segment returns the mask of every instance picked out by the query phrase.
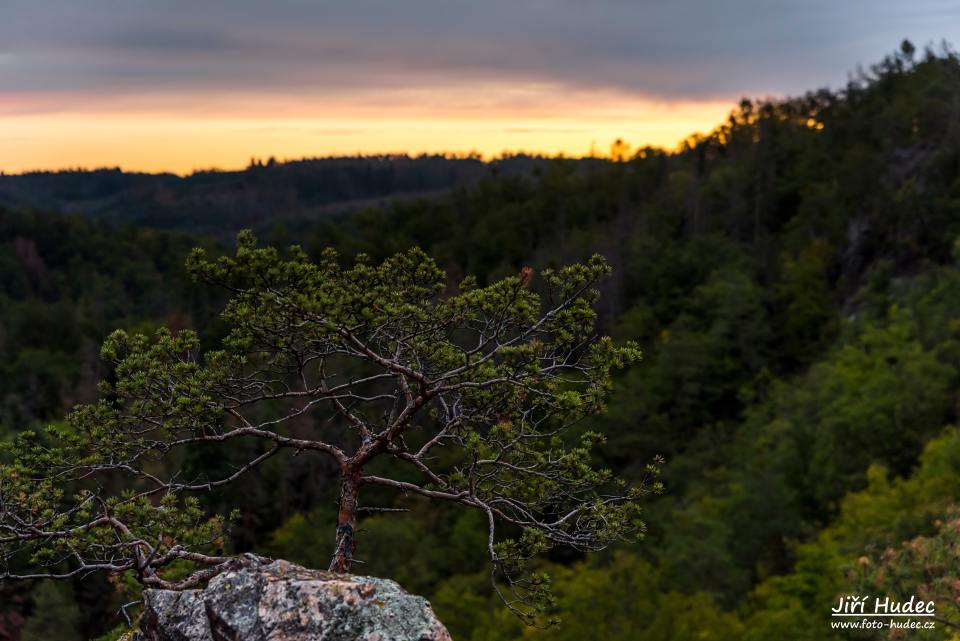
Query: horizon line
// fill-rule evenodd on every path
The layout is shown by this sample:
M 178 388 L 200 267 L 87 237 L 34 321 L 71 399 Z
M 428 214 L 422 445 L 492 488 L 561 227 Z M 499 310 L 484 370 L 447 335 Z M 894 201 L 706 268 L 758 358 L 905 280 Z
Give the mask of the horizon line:
M 612 161 L 616 158 L 610 151 L 601 153 L 595 151 L 573 156 L 563 152 L 554 153 L 519 150 L 513 151 L 506 150 L 495 154 L 485 154 L 475 151 L 467 152 L 447 151 L 425 152 L 358 152 L 350 154 L 337 154 L 278 158 L 274 156 L 263 157 L 252 156 L 246 165 L 231 167 L 227 166 L 197 167 L 185 172 L 173 170 L 159 170 L 153 171 L 133 169 L 121 165 L 77 166 L 66 166 L 55 168 L 40 168 L 10 171 L 0 168 L 0 177 L 18 177 L 42 174 L 75 173 L 91 173 L 112 171 L 127 174 L 158 176 L 172 175 L 181 178 L 208 173 L 239 173 L 253 168 L 270 167 L 271 160 L 276 166 L 303 162 L 376 159 L 399 159 L 442 158 L 446 160 L 475 160 L 484 164 L 521 157 L 536 159 L 582 161 L 587 160 Z M 648 144 L 634 146 L 625 141 L 628 153 L 624 160 L 630 160 L 643 151 L 654 151 L 672 154 L 681 152 L 686 141 L 704 134 L 692 133 L 671 148 L 660 145 Z

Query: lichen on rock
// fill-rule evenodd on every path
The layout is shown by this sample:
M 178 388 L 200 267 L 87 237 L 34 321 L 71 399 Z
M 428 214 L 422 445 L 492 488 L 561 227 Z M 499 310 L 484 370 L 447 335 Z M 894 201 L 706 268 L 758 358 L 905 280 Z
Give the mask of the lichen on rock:
M 147 590 L 144 594 L 144 608 L 134 641 L 452 641 L 425 599 L 407 593 L 396 583 L 390 580 L 317 571 L 280 560 L 264 565 L 248 564 L 241 568 L 218 575 L 202 590 Z

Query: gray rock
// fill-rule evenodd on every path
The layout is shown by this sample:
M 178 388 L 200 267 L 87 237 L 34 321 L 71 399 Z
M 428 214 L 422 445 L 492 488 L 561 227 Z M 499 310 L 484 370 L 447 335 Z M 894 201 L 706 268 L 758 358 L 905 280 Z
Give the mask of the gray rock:
M 283 561 L 275 561 L 267 565 L 251 564 L 240 569 L 223 573 L 211 580 L 206 589 L 185 591 L 147 590 L 144 594 L 144 608 L 134 641 L 451 641 L 449 634 L 436 617 L 426 599 L 406 593 L 393 581 L 378 578 L 347 575 L 311 570 Z

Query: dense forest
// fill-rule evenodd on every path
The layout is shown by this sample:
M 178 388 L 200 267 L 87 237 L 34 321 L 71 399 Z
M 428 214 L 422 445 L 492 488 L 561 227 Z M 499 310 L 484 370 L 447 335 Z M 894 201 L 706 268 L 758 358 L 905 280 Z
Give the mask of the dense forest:
M 264 242 L 301 245 L 313 256 L 332 245 L 348 258 L 362 252 L 379 259 L 416 244 L 437 259 L 453 283 L 472 273 L 482 283 L 531 267 L 545 268 L 603 254 L 615 271 L 602 288 L 599 329 L 642 346 L 645 359 L 619 378 L 608 412 L 592 427 L 608 435 L 600 461 L 626 478 L 638 478 L 653 455 L 663 455 L 665 492 L 647 505 L 645 540 L 587 557 L 556 551 L 540 562 L 552 577 L 560 626 L 542 630 L 524 627 L 492 594 L 484 567 L 479 514 L 428 506 L 409 496 L 396 501 L 410 512 L 369 516 L 362 521 L 361 573 L 392 577 L 410 591 L 427 596 L 456 640 L 481 641 L 810 639 L 861 638 L 828 627 L 828 614 L 839 593 L 929 594 L 942 617 L 958 624 L 957 506 L 960 502 L 960 432 L 956 427 L 960 370 L 960 57 L 948 50 L 919 52 L 906 42 L 899 51 L 838 89 L 777 101 L 743 101 L 714 132 L 690 138 L 677 153 L 648 148 L 608 162 L 554 159 L 511 172 L 483 171 L 440 194 L 310 218 L 295 227 L 259 221 Z M 185 213 L 176 225 L 154 224 L 135 207 L 123 212 L 114 200 L 108 222 L 97 212 L 50 202 L 51 214 L 21 207 L 0 211 L 0 424 L 4 436 L 57 420 L 75 403 L 95 396 L 95 382 L 109 373 L 98 358 L 98 345 L 112 329 L 196 328 L 205 341 L 222 334 L 217 294 L 188 280 L 182 263 L 194 245 L 227 252 L 230 244 Z M 210 499 L 212 507 L 240 507 L 230 546 L 325 568 L 333 545 L 334 479 L 298 458 L 279 458 Z M 4 587 L 0 639 L 85 640 L 122 629 L 117 586 L 89 578 L 81 582 Z M 197 470 L 230 469 L 229 455 L 187 461 Z M 94 173 L 68 177 L 82 193 L 103 176 Z M 256 191 L 283 219 L 288 205 Z M 947 624 L 914 638 L 950 638 Z
M 188 175 L 128 173 L 118 168 L 0 175 L 0 205 L 10 209 L 34 209 L 66 213 L 75 212 L 113 222 L 217 236 L 225 240 L 243 228 L 269 233 L 278 228 L 300 231 L 319 218 L 376 205 L 386 205 L 400 198 L 424 198 L 438 196 L 453 187 L 471 185 L 488 175 L 519 175 L 547 162 L 546 158 L 512 154 L 487 163 L 475 156 L 407 155 L 389 155 L 309 159 L 287 162 L 253 159 L 244 171 L 198 171 Z

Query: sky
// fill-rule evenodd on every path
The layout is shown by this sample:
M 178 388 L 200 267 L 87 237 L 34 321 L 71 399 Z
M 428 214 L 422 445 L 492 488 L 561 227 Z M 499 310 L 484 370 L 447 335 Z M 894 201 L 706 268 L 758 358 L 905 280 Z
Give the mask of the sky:
M 721 122 L 740 97 L 776 97 L 845 84 L 851 72 L 879 61 L 906 37 L 919 46 L 960 41 L 960 1 L 943 0 L 417 0 L 0 0 L 0 170 L 7 172 L 75 167 L 119 166 L 127 170 L 189 172 L 196 169 L 244 167 L 254 158 L 284 159 L 362 153 L 478 152 L 488 157 L 512 150 L 576 156 L 606 152 L 614 139 L 673 148 L 690 133 L 708 131 Z

